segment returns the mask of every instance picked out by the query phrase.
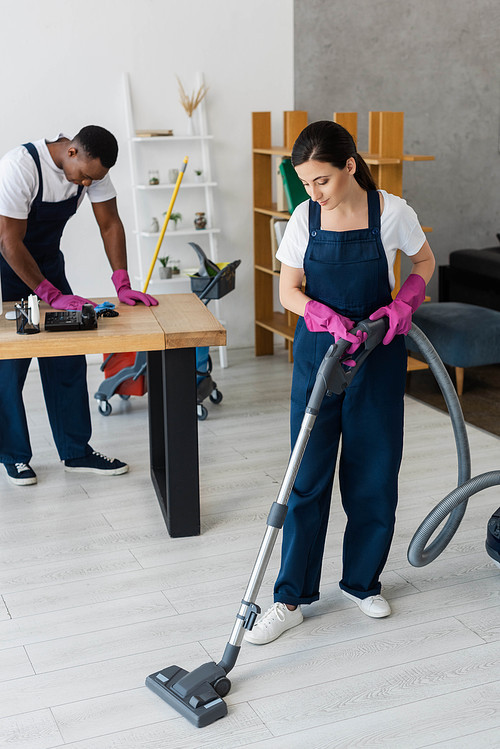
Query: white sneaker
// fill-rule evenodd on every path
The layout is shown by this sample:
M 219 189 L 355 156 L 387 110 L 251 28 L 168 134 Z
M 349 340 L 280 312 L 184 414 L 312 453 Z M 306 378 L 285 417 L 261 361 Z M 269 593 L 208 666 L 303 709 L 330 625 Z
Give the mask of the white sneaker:
M 381 594 L 361 599 L 341 589 L 344 596 L 345 596 L 356 603 L 364 614 L 373 618 L 381 618 L 389 616 L 391 613 L 391 609 L 389 604 Z
M 303 616 L 299 605 L 294 611 L 289 610 L 285 604 L 277 602 L 261 616 L 254 626 L 252 630 L 246 632 L 244 637 L 245 641 L 258 645 L 266 644 L 273 641 L 286 631 L 302 623 L 303 621 Z

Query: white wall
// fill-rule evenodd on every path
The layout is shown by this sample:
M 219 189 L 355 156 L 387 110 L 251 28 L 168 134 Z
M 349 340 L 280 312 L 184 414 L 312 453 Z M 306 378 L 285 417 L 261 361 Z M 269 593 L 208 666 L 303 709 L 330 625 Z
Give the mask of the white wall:
M 0 28 L 0 56 L 2 75 L 2 122 L 0 130 L 0 154 L 24 141 L 55 135 L 59 130 L 73 136 L 84 124 L 100 124 L 115 133 L 122 151 L 111 175 L 118 192 L 118 204 L 127 234 L 131 272 L 136 266 L 131 180 L 128 156 L 122 77 L 124 70 L 130 73 L 137 128 L 168 127 L 185 132 L 184 113 L 178 101 L 176 73 L 190 92 L 195 86 L 195 73 L 201 70 L 210 89 L 207 100 L 209 130 L 215 135 L 213 150 L 215 177 L 221 186 L 215 207 L 222 232 L 219 242 L 219 257 L 228 260 L 242 258 L 237 277 L 237 290 L 223 300 L 221 312 L 227 323 L 230 346 L 252 345 L 253 337 L 251 111 L 272 110 L 276 140 L 281 140 L 281 111 L 293 108 L 293 0 L 190 0 L 184 3 L 177 0 L 24 0 L 12 2 L 3 1 Z M 114 295 L 109 269 L 90 206 L 87 200 L 69 224 L 62 240 L 70 280 L 76 293 L 91 296 Z

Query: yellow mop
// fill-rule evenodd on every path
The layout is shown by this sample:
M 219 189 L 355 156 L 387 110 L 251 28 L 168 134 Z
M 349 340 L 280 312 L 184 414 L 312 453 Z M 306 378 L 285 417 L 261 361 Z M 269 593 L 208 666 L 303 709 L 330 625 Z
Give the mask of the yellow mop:
M 164 236 L 175 202 L 188 162 L 188 158 L 187 155 L 184 159 L 183 165 L 179 173 L 165 218 L 152 261 L 144 284 L 143 293 L 146 293 L 153 271 L 161 246 Z

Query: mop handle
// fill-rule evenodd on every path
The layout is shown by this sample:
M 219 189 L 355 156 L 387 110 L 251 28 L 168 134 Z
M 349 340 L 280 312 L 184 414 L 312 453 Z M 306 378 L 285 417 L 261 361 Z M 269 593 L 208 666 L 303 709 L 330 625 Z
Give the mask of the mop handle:
M 179 172 L 169 206 L 166 213 L 165 218 L 152 261 L 144 284 L 143 293 L 146 293 L 153 271 L 165 233 L 174 205 L 188 162 L 188 158 L 187 155 L 184 159 L 182 168 Z

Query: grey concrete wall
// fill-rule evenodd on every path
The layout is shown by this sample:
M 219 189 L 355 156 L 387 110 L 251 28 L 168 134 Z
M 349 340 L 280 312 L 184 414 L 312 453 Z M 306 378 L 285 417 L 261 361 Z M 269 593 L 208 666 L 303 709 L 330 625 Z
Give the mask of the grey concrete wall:
M 496 233 L 500 231 L 500 164 L 499 141 L 500 95 L 500 3 L 496 0 L 304 0 L 294 0 L 295 82 L 295 108 L 309 111 L 309 121 L 331 118 L 334 111 L 358 111 L 358 148 L 367 149 L 368 114 L 370 110 L 405 111 L 405 151 L 435 155 L 436 161 L 404 165 L 404 197 L 416 209 L 422 224 L 434 227 L 428 238 L 440 264 L 447 264 L 450 250 L 462 248 L 478 248 L 497 245 Z M 429 289 L 433 299 L 437 301 L 437 270 Z

